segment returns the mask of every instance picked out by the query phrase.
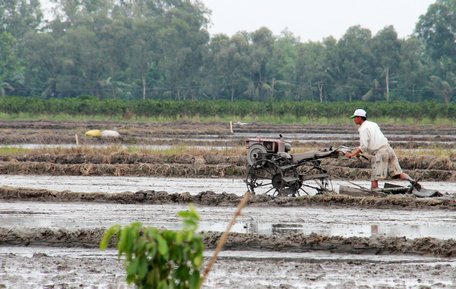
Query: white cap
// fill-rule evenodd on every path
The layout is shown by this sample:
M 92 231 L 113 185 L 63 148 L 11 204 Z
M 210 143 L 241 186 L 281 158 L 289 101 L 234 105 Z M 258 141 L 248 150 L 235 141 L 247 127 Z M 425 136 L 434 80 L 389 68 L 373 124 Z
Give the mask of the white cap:
M 361 109 L 356 109 L 352 116 L 349 118 L 355 118 L 357 116 L 363 117 L 367 117 L 367 114 L 365 110 Z

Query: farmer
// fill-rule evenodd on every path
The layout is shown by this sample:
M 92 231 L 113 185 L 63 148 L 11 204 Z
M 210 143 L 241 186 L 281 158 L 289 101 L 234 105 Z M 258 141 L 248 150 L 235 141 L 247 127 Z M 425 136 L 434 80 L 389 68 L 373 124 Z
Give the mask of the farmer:
M 356 109 L 354 113 L 350 118 L 353 118 L 355 123 L 360 126 L 358 129 L 360 137 L 360 146 L 353 151 L 345 154 L 347 158 L 357 157 L 364 153 L 372 154 L 371 163 L 372 168 L 371 183 L 371 190 L 375 190 L 378 189 L 378 179 L 384 179 L 388 176 L 404 180 L 408 180 L 415 188 L 420 189 L 420 185 L 407 174 L 403 173 L 398 161 L 398 159 L 394 151 L 390 146 L 387 139 L 382 132 L 376 122 L 368 121 L 366 111 L 362 109 Z

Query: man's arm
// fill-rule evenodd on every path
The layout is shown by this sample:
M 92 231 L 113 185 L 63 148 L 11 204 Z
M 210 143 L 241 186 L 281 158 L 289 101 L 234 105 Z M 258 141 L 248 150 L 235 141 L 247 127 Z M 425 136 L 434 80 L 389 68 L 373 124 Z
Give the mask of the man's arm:
M 359 156 L 362 152 L 362 150 L 358 147 L 357 149 L 352 152 L 348 153 L 345 154 L 345 157 L 350 158 Z

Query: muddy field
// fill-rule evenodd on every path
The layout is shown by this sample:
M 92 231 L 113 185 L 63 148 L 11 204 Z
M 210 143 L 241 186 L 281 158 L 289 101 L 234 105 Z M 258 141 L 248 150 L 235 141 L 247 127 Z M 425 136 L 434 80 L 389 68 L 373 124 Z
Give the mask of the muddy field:
M 251 137 L 275 137 L 282 133 L 296 151 L 306 151 L 332 146 L 356 146 L 359 139 L 354 125 L 328 126 L 289 126 L 234 123 L 232 133 L 229 124 L 221 123 L 206 124 L 185 122 L 164 124 L 105 122 L 4 122 L 0 124 L 0 146 L 9 147 L 0 157 L 0 221 L 0 288 L 127 288 L 124 269 L 114 249 L 103 251 L 97 249 L 100 237 L 106 228 L 114 224 L 127 224 L 134 221 L 163 228 L 178 229 L 181 223 L 175 215 L 193 202 L 202 218 L 200 227 L 207 249 L 207 262 L 247 187 L 243 182 L 246 172 L 245 139 Z M 424 126 L 383 126 L 383 130 L 396 149 L 405 172 L 421 180 L 423 186 L 443 193 L 439 198 L 418 198 L 412 195 L 378 196 L 351 196 L 338 194 L 338 186 L 355 183 L 367 187 L 369 183 L 369 164 L 358 160 L 325 159 L 322 164 L 331 171 L 334 188 L 333 193 L 323 195 L 273 198 L 263 195 L 255 195 L 232 230 L 230 237 L 204 288 L 456 288 L 456 189 L 455 160 L 456 128 Z M 122 135 L 119 139 L 90 138 L 83 135 L 88 129 L 115 129 Z
M 329 144 L 333 146 L 345 145 L 350 146 L 358 145 L 358 135 L 356 127 L 348 120 L 346 124 L 336 125 L 275 125 L 252 123 L 205 123 L 195 123 L 182 121 L 171 123 L 120 122 L 81 121 L 77 122 L 23 121 L 0 121 L 0 127 L 2 131 L 0 138 L 0 144 L 5 145 L 27 144 L 53 145 L 57 144 L 71 145 L 76 143 L 76 135 L 79 145 L 110 145 L 114 143 L 121 145 L 162 145 L 166 146 L 175 145 L 211 146 L 230 147 L 242 145 L 246 137 L 278 137 L 280 133 L 295 146 Z M 432 148 L 437 147 L 453 149 L 456 138 L 456 128 L 452 126 L 429 126 L 382 125 L 382 129 L 395 147 L 412 148 Z M 91 129 L 114 130 L 120 132 L 120 139 L 109 139 L 88 137 L 83 134 Z

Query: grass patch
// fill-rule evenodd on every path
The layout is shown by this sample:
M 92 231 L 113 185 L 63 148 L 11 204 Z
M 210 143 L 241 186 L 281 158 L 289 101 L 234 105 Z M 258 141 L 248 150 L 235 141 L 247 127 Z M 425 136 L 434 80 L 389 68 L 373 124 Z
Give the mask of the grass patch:
M 13 146 L 8 146 L 4 147 L 0 147 L 0 155 L 14 155 L 23 154 L 28 152 L 33 151 L 33 149 L 17 147 Z
M 5 156 L 14 156 L 27 154 L 30 155 L 42 155 L 46 154 L 57 155 L 81 154 L 107 156 L 117 154 L 123 154 L 155 155 L 170 156 L 189 155 L 196 156 L 215 155 L 231 157 L 245 156 L 247 152 L 247 148 L 243 145 L 233 147 L 219 148 L 205 148 L 189 145 L 173 145 L 168 148 L 157 148 L 157 149 L 134 145 L 113 145 L 102 147 L 95 147 L 82 145 L 78 147 L 65 148 L 61 147 L 45 148 L 23 148 L 11 146 L 0 147 L 0 155 Z M 435 148 L 415 149 L 395 148 L 396 153 L 399 158 L 407 157 L 411 158 L 422 157 L 434 157 L 444 159 L 456 159 L 456 153 L 455 149 L 434 147 Z M 306 144 L 297 146 L 293 146 L 290 153 L 294 154 L 312 151 L 316 151 L 327 147 L 323 145 L 319 147 Z
M 194 156 L 215 155 L 230 156 L 236 156 L 245 155 L 247 149 L 243 146 L 224 148 L 225 149 L 203 148 L 199 148 L 194 146 L 178 145 L 163 149 L 150 149 L 146 147 L 134 146 L 114 145 L 103 147 L 82 146 L 77 147 L 65 148 L 60 147 L 48 148 L 37 148 L 33 149 L 29 148 L 5 147 L 0 147 L 0 155 L 7 156 L 14 156 L 26 154 L 31 155 L 42 155 L 46 154 L 53 155 L 63 155 L 76 154 L 95 155 L 106 156 L 125 153 L 126 154 L 154 155 L 171 156 L 191 155 Z
M 234 115 L 228 116 L 204 116 L 200 115 L 194 116 L 183 116 L 175 117 L 161 116 L 147 117 L 134 115 L 130 117 L 126 118 L 121 115 L 113 115 L 109 116 L 103 115 L 93 115 L 45 114 L 17 113 L 14 114 L 0 113 L 0 120 L 7 120 L 26 121 L 37 120 L 60 121 L 110 121 L 166 123 L 178 121 L 186 121 L 199 123 L 228 122 L 256 123 L 290 125 L 334 125 L 353 124 L 353 121 L 347 117 L 330 117 L 310 118 L 306 116 L 302 116 L 298 117 L 292 114 L 285 114 L 280 116 L 264 114 L 265 115 L 256 115 L 238 116 Z M 456 120 L 445 118 L 402 118 L 378 117 L 369 119 L 380 124 L 426 125 L 447 126 L 451 126 L 456 125 Z

